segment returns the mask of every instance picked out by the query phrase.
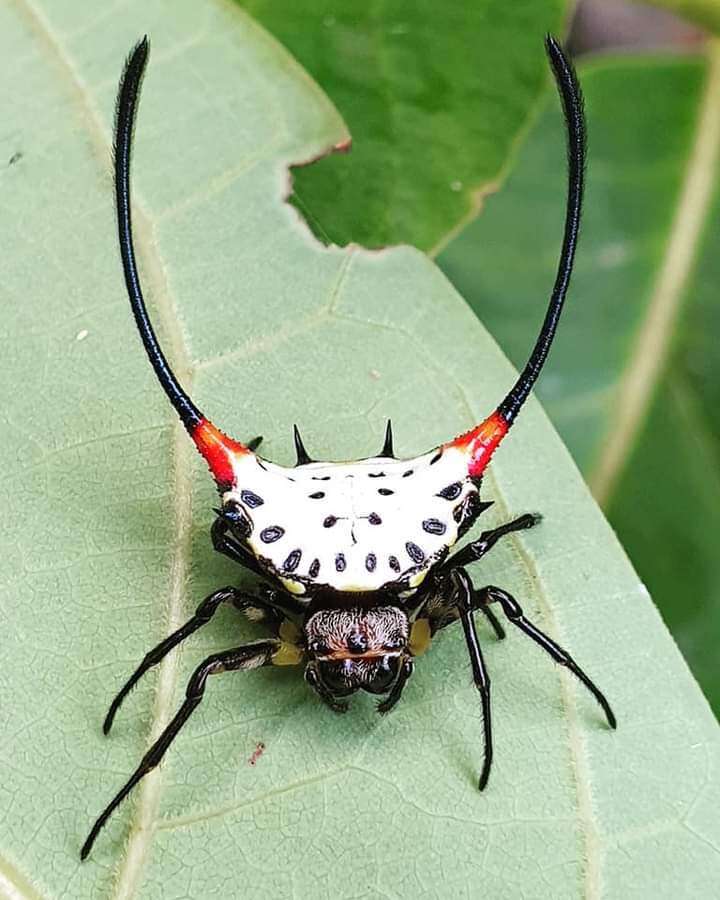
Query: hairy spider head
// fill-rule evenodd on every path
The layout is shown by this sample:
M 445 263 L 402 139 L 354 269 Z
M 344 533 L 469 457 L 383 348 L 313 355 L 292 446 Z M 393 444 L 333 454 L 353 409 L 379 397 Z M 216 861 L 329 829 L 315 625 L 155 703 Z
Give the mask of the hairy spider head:
M 383 694 L 390 690 L 399 673 L 410 630 L 407 616 L 400 608 L 388 605 L 369 608 L 354 607 L 346 609 L 322 609 L 312 614 L 305 625 L 307 648 L 323 687 L 335 697 L 346 696 L 360 689 L 376 694 Z

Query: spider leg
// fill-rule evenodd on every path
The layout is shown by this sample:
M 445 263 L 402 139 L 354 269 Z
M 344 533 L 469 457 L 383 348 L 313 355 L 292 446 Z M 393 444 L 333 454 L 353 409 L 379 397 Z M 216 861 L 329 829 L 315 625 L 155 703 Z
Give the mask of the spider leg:
M 456 553 L 448 558 L 442 568 L 449 569 L 465 566 L 477 561 L 491 549 L 499 539 L 510 533 L 530 528 L 538 524 L 541 520 L 541 515 L 536 513 L 530 513 L 521 516 L 492 530 L 482 532 L 478 539 L 469 543 Z
M 273 653 L 280 647 L 280 641 L 268 640 L 254 643 L 211 655 L 196 668 L 188 683 L 185 700 L 176 714 L 144 756 L 133 774 L 104 810 L 95 822 L 81 850 L 81 859 L 85 859 L 89 854 L 96 839 L 109 817 L 143 777 L 158 765 L 170 745 L 203 697 L 208 676 L 226 671 L 256 668 L 271 663 Z
M 470 578 L 463 569 L 454 569 L 451 573 L 451 579 L 456 592 L 456 600 L 471 662 L 474 683 L 480 694 L 483 718 L 484 742 L 484 755 L 482 768 L 479 780 L 479 789 L 484 790 L 489 777 L 493 755 L 491 709 L 490 680 L 478 640 L 473 617 L 473 588 Z
M 251 552 L 236 540 L 230 531 L 228 523 L 225 519 L 218 517 L 214 521 L 211 527 L 211 536 L 214 549 L 255 574 L 259 575 L 264 581 L 273 581 L 272 576 L 265 572 Z M 282 590 L 275 589 L 272 593 L 272 599 L 268 604 L 275 606 L 292 615 L 303 615 L 306 610 L 306 604 L 290 594 Z
M 146 672 L 161 661 L 173 648 L 186 639 L 211 619 L 221 604 L 229 601 L 240 609 L 259 602 L 233 587 L 226 587 L 213 592 L 200 603 L 194 615 L 183 625 L 146 654 L 142 661 L 114 698 L 111 704 L 103 724 L 103 732 L 107 735 L 111 729 L 115 715 L 128 694 Z
M 473 610 L 478 610 L 483 613 L 490 623 L 498 639 L 501 640 L 506 637 L 506 633 L 502 625 L 491 609 L 487 606 L 481 603 L 477 598 L 475 590 L 473 588 Z
M 383 715 L 389 712 L 396 704 L 399 700 L 406 683 L 413 671 L 413 660 L 411 656 L 406 656 L 403 663 L 396 680 L 386 698 L 378 704 L 377 711 Z
M 214 549 L 255 574 L 267 579 L 268 575 L 263 571 L 255 557 L 229 534 L 229 525 L 224 519 L 217 517 L 211 527 L 211 537 Z
M 617 721 L 608 701 L 602 692 L 574 660 L 569 653 L 535 626 L 524 616 L 522 608 L 514 597 L 502 589 L 492 586 L 487 586 L 477 592 L 479 601 L 486 604 L 495 601 L 501 604 L 503 612 L 509 621 L 527 635 L 552 657 L 555 662 L 569 669 L 590 692 L 594 697 L 604 712 L 609 726 L 614 729 L 617 727 Z
M 458 621 L 459 617 L 459 609 L 452 599 L 443 596 L 443 591 L 441 587 L 439 597 L 432 608 L 427 611 L 433 635 L 438 631 Z M 473 586 L 472 611 L 479 611 L 486 617 L 499 640 L 505 639 L 506 634 L 502 625 L 492 610 L 484 603 L 478 600 Z M 449 593 L 446 588 L 444 593 Z

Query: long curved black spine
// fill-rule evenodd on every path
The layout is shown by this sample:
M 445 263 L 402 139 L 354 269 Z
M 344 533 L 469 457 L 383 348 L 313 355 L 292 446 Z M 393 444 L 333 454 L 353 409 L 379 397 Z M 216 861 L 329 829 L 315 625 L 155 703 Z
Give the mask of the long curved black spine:
M 498 411 L 509 424 L 513 421 L 529 394 L 544 364 L 553 341 L 570 281 L 579 233 L 584 185 L 584 173 L 586 153 L 586 132 L 582 93 L 574 69 L 554 36 L 548 35 L 544 43 L 562 104 L 567 130 L 568 187 L 564 235 L 555 282 L 544 321 L 532 352 L 516 383 L 499 406 Z
M 114 157 L 115 189 L 119 243 L 127 291 L 136 323 L 148 357 L 160 383 L 187 430 L 191 433 L 204 417 L 179 384 L 159 344 L 147 312 L 136 264 L 132 230 L 130 184 L 130 176 L 133 130 L 142 80 L 149 54 L 149 43 L 146 35 L 133 49 L 128 58 L 120 81 L 116 107 Z

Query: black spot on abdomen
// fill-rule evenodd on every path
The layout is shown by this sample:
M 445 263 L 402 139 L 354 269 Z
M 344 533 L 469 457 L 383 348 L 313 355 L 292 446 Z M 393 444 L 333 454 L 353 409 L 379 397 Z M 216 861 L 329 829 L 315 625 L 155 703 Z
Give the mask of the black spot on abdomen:
M 398 560 L 393 554 L 388 557 L 388 563 L 392 571 L 399 573 L 401 569 L 400 564 Z
M 320 562 L 316 557 L 310 565 L 308 573 L 311 578 L 316 578 L 320 571 Z
M 446 531 L 446 525 L 438 519 L 432 518 L 422 521 L 422 527 L 425 532 L 435 535 L 443 535 Z
M 423 563 L 425 559 L 425 555 L 422 549 L 416 544 L 410 541 L 405 544 L 406 552 L 413 562 L 417 564 Z
M 346 566 L 346 561 L 345 557 L 343 553 L 338 553 L 335 558 L 335 565 L 336 571 L 341 572 L 345 570 Z
M 365 566 L 368 572 L 372 572 L 376 569 L 377 559 L 374 553 L 369 553 L 366 557 L 365 562 Z
M 280 539 L 285 533 L 284 529 L 278 525 L 273 525 L 262 530 L 260 534 L 260 539 L 265 543 L 272 543 Z
M 291 572 L 296 570 L 302 557 L 302 551 L 299 549 L 294 549 L 287 557 L 284 562 L 283 567 L 286 572 Z
M 264 501 L 262 498 L 250 490 L 242 490 L 240 494 L 241 501 L 247 506 L 251 508 L 255 508 L 263 505 Z
M 462 491 L 462 482 L 455 482 L 445 487 L 435 495 L 450 501 L 457 499 Z

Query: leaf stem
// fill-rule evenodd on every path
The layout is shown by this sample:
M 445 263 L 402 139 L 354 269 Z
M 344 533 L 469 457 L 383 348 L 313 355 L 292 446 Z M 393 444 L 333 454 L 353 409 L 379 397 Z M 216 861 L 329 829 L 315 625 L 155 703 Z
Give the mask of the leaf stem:
M 592 492 L 601 506 L 607 507 L 611 499 L 636 438 L 643 423 L 656 386 L 662 374 L 671 344 L 673 333 L 706 221 L 715 185 L 720 147 L 720 41 L 715 40 L 710 43 L 708 73 L 703 97 L 699 108 L 696 133 L 668 242 L 663 265 L 659 271 L 646 316 L 618 389 L 619 402 L 612 419 L 612 429 L 607 435 L 595 466 L 588 479 Z

